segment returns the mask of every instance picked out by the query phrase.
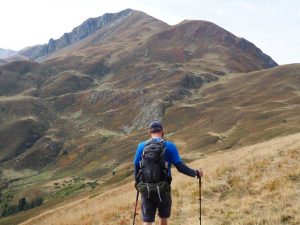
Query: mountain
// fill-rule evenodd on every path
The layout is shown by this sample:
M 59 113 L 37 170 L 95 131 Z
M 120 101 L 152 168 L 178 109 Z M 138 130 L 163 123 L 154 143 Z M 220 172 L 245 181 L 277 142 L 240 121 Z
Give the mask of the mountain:
M 16 203 L 19 197 L 26 195 L 30 200 L 42 195 L 48 202 L 58 203 L 71 195 L 89 191 L 97 186 L 108 188 L 129 178 L 132 174 L 131 162 L 136 144 L 141 140 L 148 137 L 147 126 L 150 120 L 161 119 L 166 128 L 166 138 L 175 141 L 185 159 L 199 159 L 201 155 L 209 156 L 219 151 L 224 152 L 265 141 L 281 135 L 287 135 L 299 132 L 299 111 L 297 106 L 299 99 L 299 64 L 280 66 L 251 42 L 237 36 L 210 22 L 187 20 L 173 26 L 167 24 L 142 12 L 128 9 L 121 12 L 90 19 L 57 40 L 52 40 L 47 44 L 27 48 L 17 53 L 33 60 L 14 61 L 0 66 L 0 169 L 1 173 L 0 186 L 1 193 L 10 193 L 14 198 L 5 197 L 5 201 Z
M 61 37 L 59 39 L 55 40 L 51 38 L 47 44 L 34 46 L 32 47 L 26 48 L 20 52 L 20 54 L 27 57 L 31 59 L 36 59 L 47 55 L 78 42 L 96 32 L 100 30 L 104 30 L 108 29 L 121 21 L 132 14 L 133 10 L 127 9 L 117 13 L 107 13 L 102 16 L 95 18 L 91 18 L 83 22 L 82 24 L 75 28 L 70 32 L 65 34 Z
M 0 59 L 5 58 L 6 58 L 15 54 L 17 52 L 13 50 L 0 48 Z
M 31 116 L 44 128 L 36 133 L 30 130 L 31 136 L 20 135 L 24 140 L 16 146 L 15 138 L 3 145 L 4 150 L 0 159 L 17 168 L 39 169 L 54 162 L 61 153 L 68 150 L 63 145 L 81 146 L 77 141 L 82 141 L 89 144 L 95 141 L 94 146 L 102 145 L 99 139 L 91 140 L 90 132 L 92 130 L 101 136 L 101 132 L 113 131 L 115 135 L 122 136 L 147 126 L 149 120 L 156 118 L 164 118 L 166 110 L 172 106 L 175 102 L 191 96 L 194 90 L 200 88 L 203 84 L 215 81 L 229 73 L 243 72 L 272 67 L 277 65 L 274 61 L 249 42 L 239 38 L 214 24 L 203 21 L 187 21 L 171 27 L 160 21 L 138 11 L 126 10 L 117 14 L 106 14 L 96 20 L 109 25 L 109 27 L 103 27 L 88 37 L 68 47 L 54 52 L 45 59 L 43 64 L 24 61 L 16 62 L 6 65 L 1 68 L 2 87 L 0 91 L 2 96 L 7 96 L 1 100 L 4 108 L 2 118 L 6 118 L 3 126 L 6 130 L 13 129 L 17 118 L 22 125 L 24 116 Z M 56 145 L 58 149 L 49 157 L 45 152 L 44 139 Z M 13 116 L 16 109 L 25 99 L 31 103 L 24 110 Z M 79 131 L 78 119 L 85 121 L 80 126 L 82 140 L 78 139 Z M 126 15 L 126 19 L 121 19 L 113 23 L 108 18 L 120 18 L 121 15 Z M 82 149 L 72 146 L 72 152 L 85 151 L 84 145 Z M 40 165 L 33 162 L 36 155 L 40 155 Z M 72 31 L 85 29 L 86 22 Z M 44 115 L 39 111 L 45 108 Z M 115 115 L 128 115 L 120 116 L 116 120 Z M 14 159 L 11 163 L 6 159 Z M 31 143 L 24 146 L 23 142 Z M 11 107 L 9 115 L 7 109 Z M 62 137 L 59 132 L 65 133 Z M 55 121 L 60 121 L 58 125 Z M 56 130 L 55 134 L 51 133 Z

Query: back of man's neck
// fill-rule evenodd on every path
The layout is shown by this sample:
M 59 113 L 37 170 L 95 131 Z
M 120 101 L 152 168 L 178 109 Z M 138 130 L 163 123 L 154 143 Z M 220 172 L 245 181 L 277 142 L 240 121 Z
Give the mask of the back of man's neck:
M 158 135 L 151 135 L 151 138 L 154 138 L 152 139 L 157 138 L 162 138 L 162 136 Z

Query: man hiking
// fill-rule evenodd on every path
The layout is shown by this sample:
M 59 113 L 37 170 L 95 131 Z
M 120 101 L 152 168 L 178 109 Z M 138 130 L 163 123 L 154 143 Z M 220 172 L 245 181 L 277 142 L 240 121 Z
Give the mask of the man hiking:
M 140 143 L 137 148 L 134 160 L 134 173 L 137 190 L 141 193 L 142 203 L 142 216 L 144 225 L 151 225 L 155 220 L 156 211 L 158 208 L 158 214 L 160 218 L 160 225 L 167 225 L 167 219 L 170 217 L 172 200 L 170 191 L 171 191 L 170 185 L 172 180 L 171 175 L 171 163 L 175 166 L 179 172 L 192 177 L 202 177 L 203 175 L 202 169 L 191 169 L 182 162 L 175 144 L 170 141 L 166 141 L 163 139 L 164 133 L 162 124 L 158 121 L 153 121 L 149 127 L 149 131 L 151 138 L 148 140 Z

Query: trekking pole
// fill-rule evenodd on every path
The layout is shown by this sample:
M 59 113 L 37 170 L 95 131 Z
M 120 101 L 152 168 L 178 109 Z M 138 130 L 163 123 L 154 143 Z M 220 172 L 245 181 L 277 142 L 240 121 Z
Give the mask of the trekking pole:
M 201 175 L 199 178 L 199 208 L 200 218 L 199 216 L 200 225 L 201 225 L 201 209 L 202 211 L 201 202 Z
M 135 225 L 135 221 L 137 213 L 137 208 L 139 195 L 139 191 L 137 191 L 136 199 L 135 208 L 133 221 L 133 225 Z

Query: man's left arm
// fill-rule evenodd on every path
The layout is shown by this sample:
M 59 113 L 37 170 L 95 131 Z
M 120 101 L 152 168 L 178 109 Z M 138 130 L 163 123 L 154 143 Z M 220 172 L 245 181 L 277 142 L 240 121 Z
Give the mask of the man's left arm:
M 185 164 L 184 164 L 179 155 L 179 153 L 176 147 L 176 145 L 171 142 L 170 141 L 168 148 L 169 146 L 171 161 L 172 163 L 176 168 L 179 172 L 191 177 L 198 177 L 203 175 L 201 169 L 199 170 L 195 170 L 189 167 Z
M 192 169 L 182 162 L 178 162 L 180 163 L 174 164 L 174 165 L 177 169 L 179 172 L 191 177 L 196 177 L 197 175 L 197 171 L 193 169 Z

